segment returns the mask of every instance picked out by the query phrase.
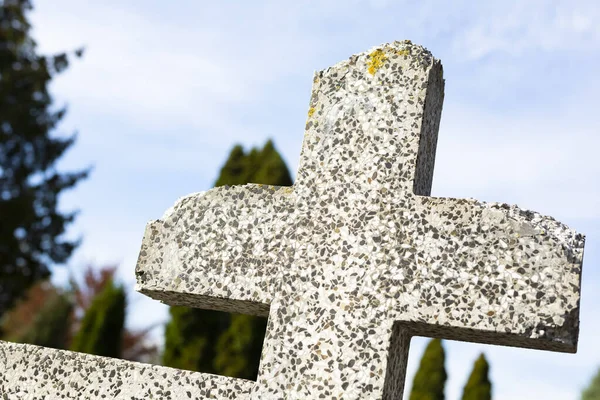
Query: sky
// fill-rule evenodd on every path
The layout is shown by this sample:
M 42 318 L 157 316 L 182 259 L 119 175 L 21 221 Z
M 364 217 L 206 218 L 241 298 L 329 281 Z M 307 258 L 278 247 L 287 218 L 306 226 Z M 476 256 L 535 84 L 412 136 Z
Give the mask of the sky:
M 447 399 L 458 399 L 478 353 L 484 352 L 490 363 L 494 400 L 575 400 L 600 366 L 600 249 L 599 118 L 600 6 L 596 1 L 437 1 L 333 0 L 180 2 L 116 0 L 85 2 L 74 0 L 37 0 L 31 18 L 40 53 L 51 53 L 85 47 L 85 54 L 50 86 L 57 105 L 68 105 L 68 114 L 55 134 L 64 136 L 78 131 L 78 140 L 58 165 L 65 171 L 95 166 L 89 179 L 61 197 L 60 209 L 82 211 L 67 235 L 84 240 L 67 265 L 53 267 L 53 281 L 63 283 L 69 269 L 78 274 L 84 265 L 118 265 L 118 276 L 130 288 L 129 326 L 140 327 L 168 321 L 168 307 L 133 291 L 135 266 L 146 222 L 160 217 L 179 197 L 211 188 L 233 144 L 261 145 L 271 137 L 294 173 L 297 169 L 313 73 L 382 43 L 408 39 L 429 49 L 443 64 L 446 83 L 432 194 L 439 197 L 472 197 L 479 200 L 511 203 L 552 216 L 586 235 L 581 307 L 579 352 L 575 355 L 446 341 Z M 415 337 L 411 343 L 406 394 L 427 340 Z M 153 337 L 160 341 L 163 327 L 153 330 Z

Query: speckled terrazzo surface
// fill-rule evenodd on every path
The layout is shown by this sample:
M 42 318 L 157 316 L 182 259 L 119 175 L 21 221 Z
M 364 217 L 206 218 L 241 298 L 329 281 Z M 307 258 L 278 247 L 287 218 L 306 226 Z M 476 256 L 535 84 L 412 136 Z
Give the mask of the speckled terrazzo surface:
M 148 400 L 153 399 L 213 399 L 217 400 L 232 399 L 248 399 L 255 382 L 140 363 L 67 351 L 61 351 L 38 346 L 18 344 L 0 341 L 0 396 L 4 400 L 108 399 Z
M 143 367 L 114 359 L 101 369 L 109 375 L 96 384 L 110 396 L 124 398 L 114 386 L 141 385 L 143 390 L 158 383 L 175 398 L 185 398 L 177 373 L 211 385 L 218 398 L 289 399 L 401 399 L 410 337 L 420 335 L 568 352 L 575 352 L 578 334 L 579 296 L 584 237 L 551 218 L 504 204 L 488 204 L 472 200 L 429 197 L 443 97 L 442 65 L 426 50 L 409 42 L 394 42 L 357 55 L 315 75 L 299 169 L 294 187 L 282 188 L 259 185 L 218 188 L 184 197 L 159 220 L 147 224 L 136 272 L 139 291 L 163 302 L 270 316 L 257 383 L 182 371 L 132 382 L 122 377 Z M 25 390 L 41 390 L 45 375 L 56 365 L 68 364 L 73 381 L 87 380 L 86 368 L 96 368 L 86 356 L 48 350 L 49 363 L 28 365 L 26 355 L 32 346 L 1 345 L 9 376 L 0 382 L 20 394 Z M 193 398 L 211 398 L 204 392 L 194 392 Z

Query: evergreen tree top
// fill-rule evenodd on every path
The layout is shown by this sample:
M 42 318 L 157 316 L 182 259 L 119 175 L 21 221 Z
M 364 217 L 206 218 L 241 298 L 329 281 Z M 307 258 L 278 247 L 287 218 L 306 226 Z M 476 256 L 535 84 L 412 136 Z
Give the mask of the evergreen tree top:
M 475 362 L 472 372 L 464 388 L 463 393 L 462 400 L 491 400 L 491 383 L 488 376 L 489 372 L 489 365 L 483 353 L 482 353 Z
M 289 186 L 293 184 L 289 171 L 282 157 L 276 150 L 272 140 L 268 140 L 261 150 L 255 147 L 246 153 L 241 145 L 235 145 L 232 149 L 227 160 L 221 170 L 219 177 L 215 183 L 215 187 L 226 185 L 237 185 L 251 183 L 258 183 L 270 185 Z
M 581 400 L 600 400 L 600 369 L 598 369 L 598 372 L 592 380 L 590 384 L 584 391 L 582 394 Z
M 82 320 L 79 330 L 73 340 L 72 346 L 72 350 L 102 356 L 120 358 L 121 356 L 124 325 L 126 304 L 126 296 L 124 286 L 115 284 L 112 278 L 105 287 L 92 301 Z
M 444 392 L 447 375 L 445 368 L 445 354 L 441 339 L 432 339 L 426 348 L 422 357 L 419 368 L 415 376 L 410 396 L 410 400 L 444 400 Z

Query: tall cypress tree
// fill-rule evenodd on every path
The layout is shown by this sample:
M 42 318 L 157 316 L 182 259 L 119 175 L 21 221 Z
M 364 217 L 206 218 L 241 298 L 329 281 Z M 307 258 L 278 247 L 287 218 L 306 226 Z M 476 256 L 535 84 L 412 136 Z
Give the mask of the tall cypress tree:
M 240 314 L 231 314 L 229 327 L 221 333 L 216 344 L 216 352 L 213 364 L 217 374 L 255 380 L 258 374 L 258 369 L 267 322 L 266 318 Z
M 66 226 L 74 220 L 75 213 L 60 213 L 57 208 L 59 193 L 72 187 L 87 175 L 87 171 L 61 173 L 56 170 L 56 162 L 74 142 L 74 137 L 58 138 L 50 135 L 65 114 L 65 108 L 56 110 L 52 105 L 52 99 L 48 91 L 48 85 L 53 77 L 68 67 L 68 56 L 64 54 L 47 57 L 36 54 L 36 45 L 30 35 L 30 26 L 26 14 L 32 7 L 29 0 L 1 0 L 0 5 L 0 316 L 14 304 L 34 282 L 49 277 L 49 263 L 65 263 L 77 245 L 77 241 L 69 241 L 61 238 Z
M 202 310 L 181 306 L 172 306 L 169 311 L 171 318 L 165 329 L 165 345 L 162 364 L 170 367 L 217 374 L 213 361 L 216 355 L 216 344 L 220 335 L 225 331 L 230 321 L 230 314 L 209 310 Z
M 590 384 L 584 391 L 581 398 L 583 400 L 600 400 L 600 368 L 597 373 L 593 379 Z
M 227 185 L 236 185 L 248 183 L 248 179 L 249 175 L 247 166 L 248 162 L 248 156 L 241 145 L 235 145 L 231 151 L 228 158 L 225 163 L 215 184 L 215 187 Z
M 488 376 L 489 370 L 489 365 L 483 353 L 482 353 L 475 362 L 472 372 L 464 388 L 463 393 L 462 400 L 491 400 L 491 383 Z
M 284 186 L 291 186 L 293 183 L 291 179 L 289 171 L 284 161 L 275 148 L 272 141 L 268 140 L 260 153 L 258 153 L 257 162 L 257 168 L 253 171 L 254 173 L 248 178 L 246 183 L 260 183 L 269 185 Z
M 112 279 L 102 291 L 95 297 L 83 318 L 78 332 L 73 339 L 71 349 L 75 351 L 102 356 L 121 358 L 121 353 L 125 318 L 126 298 L 125 291 L 122 286 L 116 286 Z
M 172 367 L 249 379 L 256 379 L 262 344 L 266 327 L 266 319 L 252 316 L 177 306 L 170 308 L 171 319 L 167 325 L 165 333 L 165 347 L 163 355 L 163 364 Z M 283 186 L 289 186 L 293 184 L 288 168 L 270 139 L 262 149 L 253 148 L 247 154 L 239 144 L 233 148 L 218 177 L 215 186 L 255 183 Z
M 445 353 L 440 339 L 432 339 L 426 348 L 421 360 L 419 368 L 415 376 L 410 396 L 410 400 L 444 400 L 444 392 L 447 375 L 445 368 Z

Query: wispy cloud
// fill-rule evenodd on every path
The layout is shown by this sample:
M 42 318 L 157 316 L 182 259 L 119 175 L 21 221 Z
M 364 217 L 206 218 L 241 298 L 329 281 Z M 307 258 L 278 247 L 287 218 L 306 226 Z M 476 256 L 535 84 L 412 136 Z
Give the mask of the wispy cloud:
M 540 50 L 545 52 L 568 51 L 584 51 L 597 50 L 600 45 L 600 28 L 597 23 L 600 18 L 600 10 L 595 2 L 573 2 L 536 0 L 532 1 L 483 2 L 471 5 L 477 10 L 472 19 L 457 35 L 454 42 L 455 51 L 468 59 L 479 59 L 495 53 L 514 56 L 523 56 L 528 52 Z
M 443 112 L 434 180 L 433 195 L 459 197 L 470 196 L 492 201 L 511 202 L 568 220 L 587 218 L 600 220 L 600 211 L 597 206 L 600 189 L 600 184 L 595 177 L 600 176 L 600 163 L 594 162 L 596 149 L 600 144 L 600 140 L 595 133 L 596 127 L 588 125 L 588 121 L 553 115 L 540 119 L 535 115 L 516 116 L 482 113 L 475 109 L 466 109 L 449 105 Z

